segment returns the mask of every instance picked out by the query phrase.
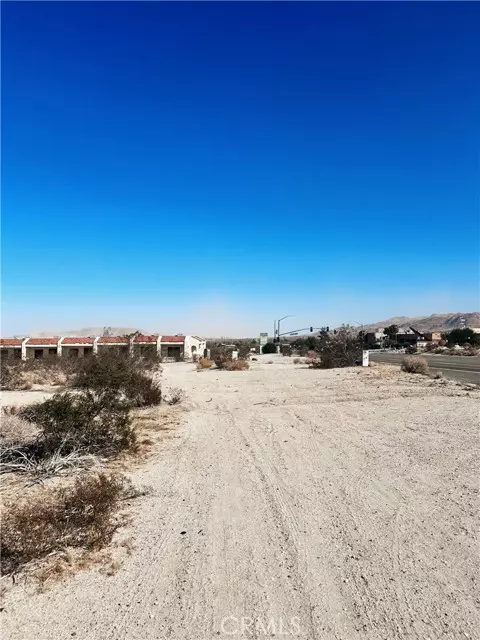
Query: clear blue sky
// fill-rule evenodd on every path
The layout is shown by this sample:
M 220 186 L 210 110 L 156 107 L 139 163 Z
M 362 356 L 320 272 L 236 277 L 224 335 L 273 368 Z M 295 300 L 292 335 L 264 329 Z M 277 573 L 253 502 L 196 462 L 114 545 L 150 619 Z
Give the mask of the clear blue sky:
M 478 310 L 480 72 L 479 3 L 324 3 L 2 2 L 3 334 L 107 324 L 137 326 L 151 331 L 254 334 L 271 329 L 274 316 L 297 314 L 292 324 L 334 324 L 346 321 L 371 322 L 391 316 Z

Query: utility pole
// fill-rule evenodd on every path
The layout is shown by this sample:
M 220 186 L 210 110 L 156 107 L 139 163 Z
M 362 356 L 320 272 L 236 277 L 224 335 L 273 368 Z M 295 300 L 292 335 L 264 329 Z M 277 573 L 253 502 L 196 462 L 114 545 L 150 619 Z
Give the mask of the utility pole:
M 287 315 L 277 320 L 277 341 L 280 342 L 280 324 L 282 320 L 287 319 L 285 318 L 296 317 L 293 315 Z
M 356 321 L 351 320 L 350 322 L 354 322 L 356 324 L 360 326 L 359 335 L 359 343 L 361 352 L 362 362 L 362 366 L 368 366 L 369 360 L 369 351 L 365 349 L 365 337 L 363 329 L 363 323 Z

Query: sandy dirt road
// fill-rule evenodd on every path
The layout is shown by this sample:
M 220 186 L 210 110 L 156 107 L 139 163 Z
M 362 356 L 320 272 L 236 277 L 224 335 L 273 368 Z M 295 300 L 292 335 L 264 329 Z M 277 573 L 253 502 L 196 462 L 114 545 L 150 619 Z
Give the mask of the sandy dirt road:
M 165 366 L 167 384 L 184 387 L 189 396 L 189 408 L 175 437 L 165 442 L 155 459 L 134 474 L 137 481 L 153 486 L 154 493 L 139 502 L 131 529 L 137 548 L 112 578 L 93 571 L 85 571 L 37 596 L 19 587 L 10 592 L 3 615 L 3 638 L 23 640 L 62 638 L 135 640 L 297 637 L 308 639 L 399 638 L 477 638 L 480 627 L 478 520 L 478 392 L 423 378 L 412 378 L 386 366 L 367 370 L 313 371 L 277 359 L 274 364 L 256 363 L 249 372 L 194 372 L 192 365 Z

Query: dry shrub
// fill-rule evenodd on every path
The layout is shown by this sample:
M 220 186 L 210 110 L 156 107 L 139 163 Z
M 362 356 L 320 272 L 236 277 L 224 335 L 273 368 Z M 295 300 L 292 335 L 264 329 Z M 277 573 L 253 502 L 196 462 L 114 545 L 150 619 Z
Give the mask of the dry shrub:
M 230 356 L 222 353 L 219 353 L 215 355 L 214 359 L 215 365 L 217 369 L 224 369 L 227 363 L 232 361 L 231 358 L 231 354 Z
M 2 415 L 15 415 L 19 412 L 19 407 L 16 405 L 5 405 L 1 407 L 1 411 Z
M 160 404 L 162 399 L 162 391 L 160 386 L 157 382 L 147 375 L 139 375 L 134 378 L 125 390 L 125 395 L 135 407 L 147 407 Z
M 213 360 L 206 358 L 200 358 L 197 364 L 197 368 L 200 369 L 208 369 L 212 367 L 214 363 L 213 364 Z
M 297 357 L 293 359 L 293 364 L 301 364 L 302 362 L 301 358 L 300 358 Z
M 22 369 L 20 365 L 2 362 L 0 368 L 0 381 L 2 389 L 12 390 L 20 388 L 24 383 L 22 377 Z
M 47 455 L 40 457 L 36 454 L 35 447 L 29 454 L 29 448 L 21 447 L 2 447 L 0 453 L 0 473 L 24 473 L 33 475 L 42 480 L 49 477 L 56 476 L 81 468 L 86 469 L 94 465 L 98 460 L 92 455 L 85 455 L 79 450 L 72 450 L 68 453 L 64 453 L 61 447 L 51 455 Z
M 125 477 L 117 474 L 102 474 L 78 477 L 72 487 L 49 490 L 39 499 L 38 494 L 6 507 L 2 517 L 1 540 L 2 553 L 0 567 L 2 575 L 13 572 L 32 560 L 38 560 L 55 551 L 63 551 L 69 547 L 92 549 L 100 549 L 108 543 L 121 523 L 115 516 L 119 503 L 131 491 L 131 486 Z
M 267 364 L 273 364 L 273 361 L 270 360 L 265 363 Z
M 117 391 L 110 390 L 95 392 L 87 389 L 81 392 L 57 394 L 44 402 L 26 407 L 20 412 L 20 417 L 34 423 L 41 431 L 34 453 L 38 458 L 53 454 L 60 448 L 65 454 L 75 450 L 92 453 L 114 454 L 134 446 L 136 438 L 130 415 L 130 403 L 122 398 Z
M 221 368 L 228 371 L 240 371 L 249 369 L 249 364 L 246 360 L 242 360 L 238 359 L 239 360 L 230 360 L 225 362 Z
M 9 447 L 22 446 L 30 442 L 34 441 L 38 434 L 38 429 L 32 424 L 15 413 L 3 412 L 0 422 L 0 450 Z
M 408 356 L 403 359 L 401 367 L 402 371 L 423 375 L 427 375 L 429 370 L 428 364 L 426 360 L 420 357 L 416 356 Z
M 151 364 L 151 371 L 159 371 L 158 361 L 147 360 L 137 357 L 133 357 L 111 350 L 94 357 L 82 359 L 78 366 L 78 370 L 72 379 L 72 386 L 102 392 L 109 390 L 121 393 L 136 407 L 150 406 L 160 404 L 162 395 L 160 385 L 154 380 L 150 374 L 145 374 L 146 363 Z
M 185 400 L 186 396 L 185 391 L 178 387 L 173 387 L 168 390 L 166 397 L 167 404 L 171 405 L 175 405 L 180 403 Z
M 18 361 L 2 363 L 1 370 L 1 387 L 12 390 L 17 389 L 24 390 L 31 389 L 33 385 L 62 386 L 67 385 L 70 377 L 73 373 L 76 365 L 75 361 L 62 358 L 55 357 L 41 359 L 31 359 L 24 361 Z

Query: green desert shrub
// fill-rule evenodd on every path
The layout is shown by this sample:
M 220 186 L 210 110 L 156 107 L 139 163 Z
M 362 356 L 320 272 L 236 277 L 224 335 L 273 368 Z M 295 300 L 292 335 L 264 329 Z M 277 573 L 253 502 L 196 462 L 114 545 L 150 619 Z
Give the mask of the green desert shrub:
M 268 342 L 262 346 L 262 353 L 265 354 L 272 354 L 276 353 L 276 347 L 275 343 L 271 342 Z
M 334 368 L 354 366 L 361 359 L 362 351 L 362 345 L 357 335 L 347 327 L 342 327 L 334 333 L 326 333 L 322 337 L 321 343 L 317 352 L 321 359 L 316 359 L 312 364 L 315 368 Z

